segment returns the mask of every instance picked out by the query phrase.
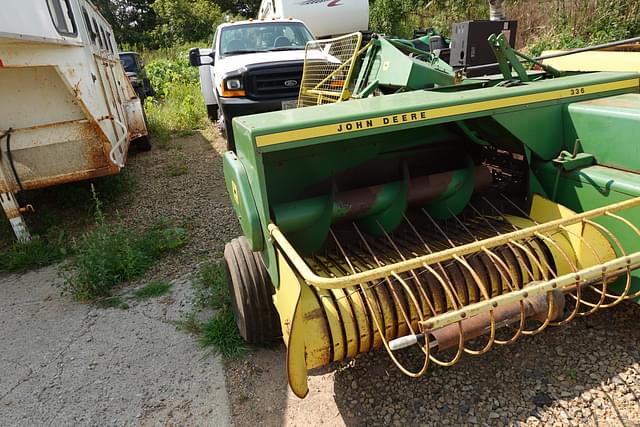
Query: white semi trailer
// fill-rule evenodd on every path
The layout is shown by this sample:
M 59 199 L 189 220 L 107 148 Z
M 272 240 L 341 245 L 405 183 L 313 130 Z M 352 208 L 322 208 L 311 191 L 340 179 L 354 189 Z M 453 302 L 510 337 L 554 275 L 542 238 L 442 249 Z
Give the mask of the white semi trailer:
M 25 209 L 19 206 L 14 195 L 19 191 L 41 188 L 63 183 L 116 174 L 125 164 L 130 141 L 139 138 L 143 148 L 149 148 L 148 134 L 141 103 L 126 76 L 119 59 L 116 42 L 111 27 L 88 0 L 3 0 L 0 12 L 0 201 L 18 239 L 25 240 L 30 238 L 21 214 Z
M 325 38 L 360 31 L 367 31 L 369 18 L 369 0 L 262 0 L 259 10 L 258 19 L 286 19 L 291 18 L 300 20 L 305 22 L 317 38 Z

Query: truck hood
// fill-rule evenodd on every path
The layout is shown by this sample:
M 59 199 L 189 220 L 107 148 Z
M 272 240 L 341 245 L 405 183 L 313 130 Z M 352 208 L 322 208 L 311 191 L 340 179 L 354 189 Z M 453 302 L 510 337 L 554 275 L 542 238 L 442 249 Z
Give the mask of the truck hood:
M 300 61 L 304 61 L 305 53 L 305 49 L 299 50 L 282 51 L 270 52 L 264 52 L 247 54 L 243 54 L 228 56 L 221 59 L 216 62 L 215 67 L 217 68 L 216 72 L 222 77 L 239 72 L 245 66 L 256 64 L 263 64 L 273 62 Z

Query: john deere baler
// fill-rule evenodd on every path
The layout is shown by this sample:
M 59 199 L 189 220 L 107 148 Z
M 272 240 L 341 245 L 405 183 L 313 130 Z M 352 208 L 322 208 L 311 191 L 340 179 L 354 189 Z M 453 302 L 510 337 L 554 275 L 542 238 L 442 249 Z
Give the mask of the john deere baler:
M 546 67 L 532 73 L 515 63 L 513 52 L 493 38 L 503 76 L 468 79 L 439 63 L 437 58 L 382 38 L 373 40 L 350 80 L 334 79 L 333 87 L 351 85 L 350 101 L 244 117 L 233 120 L 238 152 L 225 153 L 224 168 L 227 186 L 244 235 L 228 244 L 225 253 L 237 322 L 243 337 L 251 343 L 283 338 L 286 344 L 289 384 L 298 397 L 307 395 L 307 371 L 383 346 L 404 373 L 416 377 L 424 374 L 431 363 L 450 367 L 465 354 L 483 354 L 495 345 L 510 343 L 522 337 L 640 296 L 640 74 L 608 72 L 564 75 Z

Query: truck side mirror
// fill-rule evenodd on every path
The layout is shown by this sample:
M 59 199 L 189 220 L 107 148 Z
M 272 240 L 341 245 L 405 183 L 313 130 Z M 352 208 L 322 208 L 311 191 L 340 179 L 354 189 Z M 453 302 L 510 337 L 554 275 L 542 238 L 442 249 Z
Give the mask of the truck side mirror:
M 213 65 L 214 63 L 215 52 L 209 49 L 193 48 L 189 50 L 189 61 L 191 66 L 198 67 L 204 65 Z

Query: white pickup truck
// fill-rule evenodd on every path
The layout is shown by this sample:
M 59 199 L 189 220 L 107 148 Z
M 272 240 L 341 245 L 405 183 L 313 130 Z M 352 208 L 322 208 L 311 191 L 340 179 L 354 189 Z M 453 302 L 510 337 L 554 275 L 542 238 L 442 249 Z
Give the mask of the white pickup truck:
M 190 61 L 191 65 L 200 67 L 200 77 L 202 91 L 209 116 L 213 120 L 218 119 L 224 134 L 226 134 L 228 150 L 235 150 L 233 131 L 231 124 L 234 117 L 277 110 L 296 105 L 303 69 L 305 44 L 314 38 L 312 33 L 302 21 L 290 19 L 272 19 L 270 20 L 252 20 L 223 24 L 218 27 L 215 34 L 212 49 L 195 48 L 190 50 Z

